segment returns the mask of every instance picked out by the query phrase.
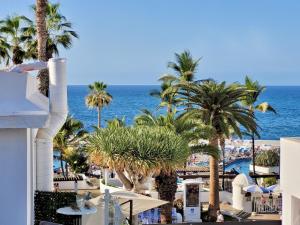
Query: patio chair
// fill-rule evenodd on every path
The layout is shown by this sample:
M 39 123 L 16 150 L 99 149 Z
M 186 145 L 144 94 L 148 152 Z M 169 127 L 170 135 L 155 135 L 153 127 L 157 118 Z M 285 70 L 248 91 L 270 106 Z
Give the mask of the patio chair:
M 38 224 L 41 225 L 61 225 L 63 224 L 59 224 L 45 221 L 42 221 Z

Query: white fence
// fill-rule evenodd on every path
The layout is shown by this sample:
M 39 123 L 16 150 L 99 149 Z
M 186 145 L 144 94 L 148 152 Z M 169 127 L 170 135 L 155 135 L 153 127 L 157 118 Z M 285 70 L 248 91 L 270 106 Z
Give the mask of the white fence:
M 282 198 L 278 196 L 267 197 L 265 196 L 261 196 L 257 197 L 252 197 L 252 210 L 253 212 L 262 213 L 274 213 L 281 212 L 282 208 Z

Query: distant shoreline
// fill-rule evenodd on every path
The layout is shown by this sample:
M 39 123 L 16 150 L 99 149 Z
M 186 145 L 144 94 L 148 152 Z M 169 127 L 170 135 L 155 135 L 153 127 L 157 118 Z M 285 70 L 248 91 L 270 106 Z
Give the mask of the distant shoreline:
M 267 140 L 261 139 L 257 139 L 259 140 L 255 140 L 255 145 L 258 146 L 265 145 L 269 145 L 277 147 L 281 146 L 280 145 L 280 140 L 274 140 L 276 139 L 271 140 L 265 139 Z M 243 145 L 252 145 L 252 140 L 248 139 L 233 139 L 230 143 L 230 140 L 226 140 L 226 145 L 231 145 L 231 144 L 240 146 Z

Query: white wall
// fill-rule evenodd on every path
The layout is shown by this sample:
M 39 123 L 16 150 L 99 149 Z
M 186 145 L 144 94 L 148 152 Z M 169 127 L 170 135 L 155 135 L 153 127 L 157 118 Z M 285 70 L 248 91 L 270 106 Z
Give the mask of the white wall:
M 27 129 L 0 129 L 0 170 L 2 174 L 0 186 L 0 225 L 27 225 L 31 213 L 27 212 L 31 203 L 29 194 L 31 190 L 28 190 L 27 178 L 31 180 L 27 173 Z
M 74 190 L 75 188 L 75 181 L 54 181 L 54 183 L 58 183 L 59 185 L 59 189 L 64 190 Z M 79 180 L 78 182 L 77 180 L 78 190 L 91 190 L 98 189 L 98 187 L 94 186 L 92 186 L 88 185 L 86 181 L 84 180 Z
M 269 174 L 274 173 L 279 174 L 280 168 L 279 170 L 279 166 L 271 167 L 256 166 L 258 165 L 255 166 L 256 173 L 261 174 Z M 253 166 L 251 163 L 249 166 L 249 170 L 253 172 Z
M 281 138 L 280 171 L 280 183 L 283 195 L 283 208 L 282 213 L 283 225 L 300 225 L 296 223 L 298 215 L 295 215 L 295 211 L 299 210 L 300 206 L 300 201 L 297 201 L 297 199 L 300 199 L 300 178 L 299 174 L 300 170 L 300 138 Z

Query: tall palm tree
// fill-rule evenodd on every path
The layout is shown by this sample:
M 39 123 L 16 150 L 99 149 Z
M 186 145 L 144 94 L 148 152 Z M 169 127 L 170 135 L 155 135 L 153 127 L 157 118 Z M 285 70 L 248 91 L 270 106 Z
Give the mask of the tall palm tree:
M 214 134 L 209 139 L 209 144 L 218 149 L 218 142 L 222 136 L 229 137 L 231 127 L 234 131 L 234 133 L 241 137 L 242 133 L 239 127 L 243 127 L 247 130 L 256 133 L 256 124 L 254 116 L 249 109 L 242 107 L 239 103 L 240 99 L 244 97 L 248 94 L 246 88 L 235 85 L 228 85 L 224 82 L 220 83 L 213 81 L 208 81 L 201 84 L 186 82 L 182 82 L 177 85 L 179 89 L 178 93 L 182 98 L 185 104 L 190 104 L 194 107 L 185 112 L 183 116 L 199 120 L 203 123 L 214 128 Z M 209 209 L 209 215 L 211 220 L 216 220 L 216 214 L 219 207 L 219 176 L 218 159 L 214 156 L 210 156 L 210 186 Z
M 23 28 L 26 23 L 30 23 L 32 21 L 27 18 L 28 17 L 22 16 L 8 16 L 5 20 L 1 20 L 0 23 L 0 33 L 6 37 L 5 39 L 2 39 L 2 47 L 5 47 L 6 51 L 6 54 L 8 49 L 10 53 L 10 57 L 6 58 L 12 60 L 13 64 L 19 64 L 23 63 L 24 58 L 25 60 L 26 53 L 23 47 L 24 42 L 25 38 L 25 35 L 22 28 Z
M 161 79 L 165 82 L 169 82 L 173 85 L 167 89 L 163 92 L 163 96 L 171 95 L 176 93 L 176 91 L 174 88 L 174 84 L 184 81 L 185 82 L 195 82 L 195 74 L 199 65 L 201 58 L 195 59 L 193 57 L 189 51 L 185 49 L 185 51 L 179 54 L 180 53 L 175 53 L 175 62 L 172 62 L 172 61 L 168 63 L 168 68 L 172 69 L 175 74 L 175 76 L 171 74 L 167 74 L 162 76 Z M 191 104 L 187 104 L 187 109 L 191 108 Z
M 59 10 L 60 5 L 59 3 L 53 4 L 50 3 L 46 0 L 37 0 L 36 6 L 31 6 L 36 15 L 36 23 L 32 22 L 28 26 L 23 29 L 25 35 L 26 53 L 26 57 L 35 59 L 39 58 L 39 60 L 46 61 L 55 56 L 59 56 L 59 48 L 62 47 L 68 49 L 72 47 L 73 38 L 78 38 L 78 34 L 72 29 L 72 23 L 69 22 L 66 17 L 61 14 Z M 42 70 L 38 75 L 40 82 L 40 90 L 43 94 L 47 96 L 48 94 L 49 79 L 48 70 Z
M 90 92 L 86 97 L 86 105 L 90 108 L 96 108 L 98 113 L 98 128 L 102 127 L 101 126 L 101 112 L 104 106 L 107 106 L 112 100 L 112 96 L 106 91 L 107 87 L 107 85 L 102 82 L 94 82 L 94 83 L 88 86 L 90 91 Z
M 168 77 L 174 80 L 174 79 L 178 79 L 182 81 L 193 82 L 195 79 L 195 73 L 197 72 L 197 68 L 201 59 L 202 58 L 196 59 L 194 59 L 189 51 L 185 51 L 179 54 L 175 52 L 175 62 L 170 62 L 168 63 L 168 67 L 172 69 L 175 73 L 177 77 L 171 76 Z
M 221 149 L 222 155 L 222 176 L 223 174 L 222 179 L 222 188 L 224 191 L 225 187 L 225 176 L 224 178 L 225 172 L 225 138 L 224 136 L 220 136 L 219 140 L 219 144 Z
M 260 85 L 258 81 L 254 81 L 247 76 L 245 78 L 245 83 L 244 85 L 246 89 L 250 91 L 247 96 L 243 97 L 241 103 L 249 109 L 250 113 L 254 115 L 256 111 L 264 113 L 267 112 L 272 112 L 276 114 L 276 110 L 267 102 L 264 102 L 257 104 L 259 97 L 267 87 Z M 250 133 L 252 141 L 252 153 L 253 171 L 254 176 L 256 172 L 255 169 L 255 133 L 251 132 L 253 133 Z
M 44 62 L 48 61 L 47 56 L 47 43 L 48 35 L 46 21 L 47 6 L 48 2 L 47 0 L 36 0 L 36 8 L 35 12 L 36 18 L 36 26 L 31 25 L 34 23 L 31 23 L 30 29 L 26 28 L 22 29 L 26 35 L 27 45 L 27 48 L 29 44 L 27 55 L 32 58 L 37 58 L 41 61 L 45 61 Z M 38 74 L 39 84 L 39 88 L 40 92 L 46 96 L 48 96 L 49 80 L 49 73 L 47 68 L 39 71 Z M 36 57 L 32 57 L 32 46 L 29 45 L 34 42 L 32 40 L 34 37 L 34 31 L 36 34 L 35 49 L 37 53 Z
M 37 56 L 39 60 L 47 62 L 47 43 L 48 35 L 46 21 L 47 7 L 48 1 L 46 0 L 36 0 L 36 8 L 35 12 L 36 16 L 36 25 L 35 29 L 33 28 L 32 30 L 36 30 L 37 40 L 36 39 L 37 45 Z M 32 37 L 32 35 L 29 36 Z M 26 32 L 26 27 L 25 30 Z
M 54 138 L 53 143 L 53 147 L 55 150 L 59 150 L 61 154 L 61 165 L 63 176 L 68 176 L 67 163 L 66 166 L 66 172 L 65 174 L 63 163 L 64 158 L 67 151 L 78 147 L 81 143 L 80 143 L 83 139 L 87 133 L 82 122 L 76 119 L 69 115 L 68 116 L 66 120 L 66 121 L 60 130 L 56 135 Z
M 60 3 L 52 4 L 47 2 L 45 6 L 43 3 L 43 7 L 46 9 L 45 19 L 46 30 L 44 34 L 46 38 L 46 58 L 47 60 L 55 56 L 59 55 L 59 47 L 62 47 L 68 49 L 72 47 L 73 39 L 79 37 L 77 33 L 72 29 L 72 23 L 64 16 L 60 13 Z M 33 21 L 28 26 L 23 29 L 27 37 L 26 41 L 26 45 L 28 50 L 28 53 L 31 58 L 37 58 L 38 54 L 37 43 L 38 40 L 36 36 L 39 30 L 37 29 L 38 25 L 38 18 L 37 16 L 36 25 Z M 32 8 L 36 15 L 42 15 L 38 11 L 37 6 L 33 5 Z M 44 2 L 46 0 L 36 0 Z
M 151 112 L 147 110 L 142 110 L 143 114 L 139 115 L 135 118 L 135 125 L 138 126 L 163 127 L 174 132 L 179 135 L 189 143 L 190 154 L 194 153 L 199 152 L 206 154 L 218 156 L 218 150 L 210 148 L 208 146 L 197 143 L 200 138 L 207 138 L 212 130 L 208 127 L 202 125 L 204 124 L 199 124 L 199 121 L 191 120 L 187 118 L 176 116 L 176 112 L 168 113 L 165 117 L 164 115 L 154 116 Z M 161 221 L 164 223 L 171 223 L 171 211 L 177 188 L 177 176 L 175 168 L 167 173 L 165 171 L 161 171 L 155 179 L 158 193 L 160 199 L 170 202 L 169 204 L 162 206 L 161 217 Z

